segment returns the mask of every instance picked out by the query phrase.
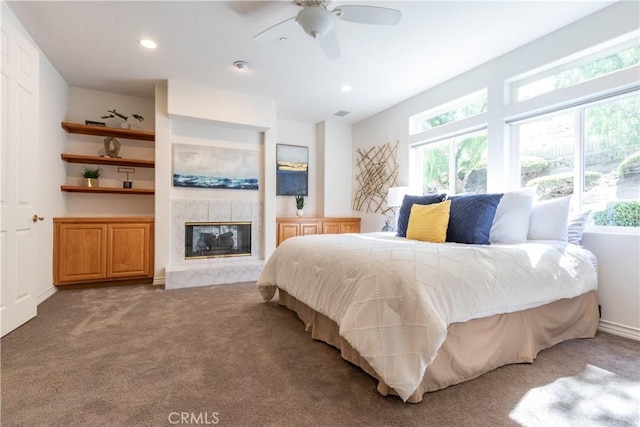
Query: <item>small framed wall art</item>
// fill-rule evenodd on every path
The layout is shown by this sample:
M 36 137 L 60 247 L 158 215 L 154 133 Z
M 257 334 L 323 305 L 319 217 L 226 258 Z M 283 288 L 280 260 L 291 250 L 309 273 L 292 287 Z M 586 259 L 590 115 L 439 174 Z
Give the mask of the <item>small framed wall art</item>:
M 308 147 L 282 144 L 277 144 L 276 149 L 277 170 L 276 181 L 276 195 L 301 196 L 308 196 L 308 166 L 309 160 Z

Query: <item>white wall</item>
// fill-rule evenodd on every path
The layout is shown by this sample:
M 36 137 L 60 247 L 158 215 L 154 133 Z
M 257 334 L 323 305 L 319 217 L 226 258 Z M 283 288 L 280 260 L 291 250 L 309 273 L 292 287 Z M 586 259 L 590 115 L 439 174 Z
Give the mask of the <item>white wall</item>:
M 269 98 L 229 91 L 217 88 L 200 86 L 170 79 L 168 86 L 168 102 L 170 115 L 206 120 L 225 127 L 231 126 L 236 128 L 249 129 L 262 132 L 273 128 L 271 111 L 273 107 L 273 101 Z
M 51 248 L 53 248 L 53 227 L 52 218 L 64 216 L 66 212 L 64 201 L 64 196 L 59 187 L 60 183 L 64 181 L 66 175 L 64 162 L 60 158 L 60 154 L 64 149 L 67 134 L 60 126 L 67 104 L 67 93 L 68 87 L 66 83 L 44 55 L 40 57 L 40 130 L 37 165 L 38 174 L 38 214 L 46 218 L 43 224 L 39 224 L 45 228 L 42 239 L 38 238 L 39 244 L 33 259 L 37 259 L 36 282 L 38 288 L 36 294 L 41 302 L 54 292 L 53 279 L 53 260 Z
M 308 195 L 305 199 L 304 216 L 309 217 L 321 216 L 322 212 L 318 208 L 317 201 L 319 196 L 318 189 L 318 176 L 319 172 L 318 167 L 317 142 L 316 127 L 314 123 L 297 121 L 278 119 L 276 127 L 276 140 L 277 144 L 304 146 L 309 148 L 308 189 Z M 294 217 L 296 212 L 296 208 L 294 196 L 276 196 L 276 213 L 277 217 Z M 276 166 L 275 161 L 272 166 L 275 172 Z M 269 197 L 275 197 L 271 195 Z
M 599 301 L 602 311 L 601 329 L 616 334 L 638 339 L 640 335 L 640 240 L 637 235 L 627 234 L 592 232 L 586 232 L 582 243 L 584 247 L 592 251 L 598 258 Z
M 540 67 L 596 45 L 638 30 L 639 7 L 637 2 L 619 2 L 601 11 L 491 61 L 426 91 L 354 125 L 353 132 L 355 161 L 355 150 L 383 144 L 387 141 L 400 141 L 398 158 L 400 186 L 410 184 L 409 144 L 417 141 L 415 136 L 409 136 L 409 117 L 436 106 L 484 88 L 488 88 L 488 191 L 503 191 L 510 187 L 509 140 L 505 132 L 504 119 L 518 109 L 503 103 L 507 96 L 503 81 L 532 69 Z M 640 328 L 640 302 L 638 298 L 638 258 L 633 258 L 633 254 L 637 254 L 640 238 L 637 234 L 616 239 L 617 252 L 630 255 L 620 258 L 608 255 L 609 234 L 587 237 L 586 241 L 593 252 L 604 255 L 600 262 L 600 282 L 599 295 L 608 305 L 603 311 L 603 321 L 620 324 L 637 332 Z M 382 214 L 362 214 L 362 231 L 378 231 L 384 223 Z M 630 292 L 630 287 L 635 287 L 636 292 Z
M 620 2 L 491 61 L 415 96 L 354 125 L 353 129 L 354 151 L 358 148 L 365 148 L 399 140 L 400 144 L 398 155 L 399 175 L 399 185 L 407 185 L 409 181 L 409 144 L 418 140 L 415 136 L 409 137 L 409 117 L 487 87 L 489 95 L 487 120 L 488 128 L 488 191 L 500 191 L 508 189 L 509 166 L 507 162 L 510 156 L 508 140 L 505 135 L 504 118 L 517 112 L 517 108 L 504 104 L 506 93 L 504 80 L 556 61 L 598 44 L 638 30 L 638 2 Z M 379 230 L 384 223 L 382 214 L 362 214 L 364 231 Z M 442 132 L 447 132 L 447 126 L 442 126 Z
M 317 124 L 318 144 L 317 148 L 318 164 L 318 210 L 321 216 L 333 217 L 352 216 L 352 190 L 353 186 L 352 171 L 353 166 L 352 145 L 352 126 L 347 123 L 340 122 L 336 120 L 328 120 Z
M 171 138 L 171 125 L 168 110 L 167 92 L 168 94 L 167 82 L 156 84 L 155 93 L 155 112 L 156 126 L 155 131 L 156 135 L 155 148 L 155 212 L 154 265 L 154 285 L 164 285 L 166 278 L 166 267 L 170 265 L 171 247 L 171 214 L 170 210 L 171 202 L 172 173 Z

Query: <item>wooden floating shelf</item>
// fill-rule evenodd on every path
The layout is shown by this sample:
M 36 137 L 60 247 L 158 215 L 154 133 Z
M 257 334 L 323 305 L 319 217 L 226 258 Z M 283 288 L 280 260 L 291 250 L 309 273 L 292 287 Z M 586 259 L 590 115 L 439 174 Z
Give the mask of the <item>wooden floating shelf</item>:
M 102 187 L 95 187 L 73 186 L 61 186 L 61 191 L 69 192 L 90 193 L 113 194 L 125 194 L 148 195 L 152 195 L 156 192 L 154 189 L 142 189 L 134 188 L 130 189 L 124 188 Z
M 70 163 L 86 163 L 102 165 L 123 166 L 150 168 L 155 168 L 155 160 L 150 160 L 136 159 L 118 158 L 95 156 L 68 154 L 63 153 L 60 158 Z
M 67 122 L 62 122 L 61 125 L 64 130 L 70 133 L 99 136 L 106 136 L 117 137 L 147 141 L 155 141 L 155 132 L 106 127 L 85 125 Z

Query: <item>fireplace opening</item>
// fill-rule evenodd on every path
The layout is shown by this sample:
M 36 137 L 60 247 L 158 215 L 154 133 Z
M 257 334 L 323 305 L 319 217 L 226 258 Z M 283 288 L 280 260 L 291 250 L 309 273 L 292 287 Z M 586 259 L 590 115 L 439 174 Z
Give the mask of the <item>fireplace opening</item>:
M 185 224 L 185 259 L 220 257 L 251 256 L 251 222 L 195 222 Z

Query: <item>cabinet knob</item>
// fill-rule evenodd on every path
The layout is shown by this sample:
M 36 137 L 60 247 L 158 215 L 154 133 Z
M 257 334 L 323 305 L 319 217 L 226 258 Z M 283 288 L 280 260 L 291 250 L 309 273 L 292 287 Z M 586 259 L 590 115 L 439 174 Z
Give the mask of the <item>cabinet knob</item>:
M 35 224 L 38 221 L 43 221 L 44 219 L 44 217 L 39 216 L 36 214 L 35 213 L 32 217 L 32 220 Z

